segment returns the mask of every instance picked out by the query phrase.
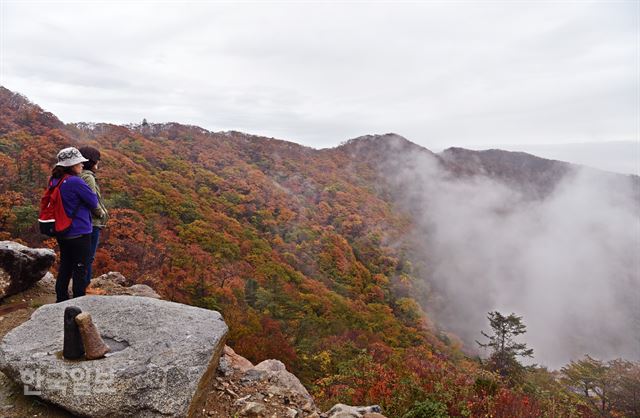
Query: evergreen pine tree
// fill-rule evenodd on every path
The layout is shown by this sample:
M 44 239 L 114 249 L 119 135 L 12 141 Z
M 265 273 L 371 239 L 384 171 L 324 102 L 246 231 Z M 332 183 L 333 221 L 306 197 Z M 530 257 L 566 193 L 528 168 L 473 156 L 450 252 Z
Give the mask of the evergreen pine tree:
M 526 327 L 522 322 L 522 318 L 513 313 L 507 316 L 503 315 L 499 311 L 488 312 L 488 318 L 494 334 L 490 335 L 481 330 L 482 335 L 489 339 L 487 343 L 476 342 L 481 347 L 492 349 L 488 364 L 490 370 L 498 372 L 503 377 L 507 377 L 515 381 L 524 369 L 517 359 L 517 357 L 533 357 L 533 349 L 527 348 L 526 343 L 519 343 L 514 340 L 517 336 L 526 333 Z

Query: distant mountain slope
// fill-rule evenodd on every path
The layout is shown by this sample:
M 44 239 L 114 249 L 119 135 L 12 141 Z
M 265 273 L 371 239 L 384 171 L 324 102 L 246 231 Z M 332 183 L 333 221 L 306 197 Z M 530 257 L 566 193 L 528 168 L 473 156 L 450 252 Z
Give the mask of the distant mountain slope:
M 494 146 L 499 149 L 522 151 L 545 158 L 570 162 L 602 170 L 618 173 L 640 175 L 640 142 L 636 141 L 615 141 L 545 144 L 536 145 L 530 144 L 525 145 L 507 144 Z
M 12 92 L 4 87 L 0 85 L 0 109 L 2 109 L 0 116 L 0 134 L 5 134 L 9 132 L 23 129 L 27 129 L 31 134 L 42 134 L 52 129 L 60 129 L 65 126 L 56 116 L 51 113 L 43 111 L 40 107 L 32 103 L 25 97 L 17 93 Z
M 497 150 L 475 151 L 459 148 L 450 148 L 438 154 L 432 152 L 396 134 L 362 136 L 347 142 L 337 149 L 345 152 L 354 160 L 354 164 L 361 162 L 377 167 L 377 173 L 381 175 L 376 181 L 385 183 L 385 178 L 396 177 L 395 173 L 402 171 L 415 164 L 417 159 L 421 160 L 424 167 L 412 167 L 414 171 L 439 169 L 433 175 L 447 175 L 452 178 L 487 177 L 503 183 L 520 191 L 531 199 L 539 199 L 549 195 L 568 173 L 574 172 L 578 167 L 565 162 L 544 159 L 526 153 Z M 431 160 L 431 164 L 423 163 Z M 396 183 L 396 187 L 403 187 Z
M 433 164 L 453 178 L 461 178 L 484 177 L 492 179 L 514 188 L 533 200 L 545 198 L 570 174 L 574 174 L 579 170 L 592 171 L 596 176 L 618 181 L 630 180 L 636 184 L 637 198 L 640 202 L 640 176 L 628 175 L 603 171 L 566 162 L 548 159 L 527 153 L 494 149 L 477 151 L 456 147 L 449 148 L 436 154 L 396 134 L 390 133 L 382 135 L 368 135 L 352 139 L 332 150 L 326 152 L 346 152 L 353 161 L 352 163 L 361 167 L 372 166 L 377 167 L 377 182 L 384 182 L 385 176 L 392 176 L 394 172 L 406 168 L 407 164 L 415 164 L 414 159 L 433 160 Z
M 539 198 L 548 195 L 565 176 L 565 175 L 576 168 L 569 163 L 545 159 L 521 152 L 513 152 L 498 150 L 474 151 L 461 148 L 450 148 L 438 154 L 448 169 L 465 176 L 484 175 L 501 181 L 507 184 L 517 187 L 525 193 L 530 193 Z

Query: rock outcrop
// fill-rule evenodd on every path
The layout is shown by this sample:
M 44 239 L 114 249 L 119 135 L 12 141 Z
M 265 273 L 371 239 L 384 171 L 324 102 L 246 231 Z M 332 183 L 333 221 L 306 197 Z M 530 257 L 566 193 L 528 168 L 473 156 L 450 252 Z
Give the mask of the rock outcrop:
M 287 371 L 283 363 L 277 360 L 266 360 L 255 366 L 245 358 L 237 354 L 230 347 L 225 346 L 224 353 L 219 362 L 218 375 L 212 388 L 218 392 L 210 397 L 205 406 L 205 415 L 211 416 L 270 417 L 295 417 L 299 418 L 310 417 L 318 418 L 320 413 L 316 407 L 312 398 L 296 376 Z
M 9 332 L 0 344 L 0 370 L 20 383 L 26 385 L 42 398 L 81 416 L 134 416 L 138 417 L 183 416 L 193 413 L 204 399 L 205 389 L 215 373 L 228 329 L 218 312 L 150 298 L 130 296 L 85 296 L 61 303 L 42 306 L 34 312 L 30 320 Z M 63 318 L 65 308 L 72 305 L 79 307 L 84 312 L 89 312 L 111 351 L 105 358 L 91 361 L 69 361 L 62 358 Z
M 336 404 L 327 412 L 323 416 L 327 418 L 379 418 L 384 416 L 380 414 L 381 409 L 378 405 L 368 406 L 351 406 L 343 404 Z
M 245 372 L 245 379 L 251 376 L 255 376 L 262 380 L 270 383 L 269 389 L 270 393 L 278 394 L 287 393 L 293 394 L 301 397 L 305 399 L 309 402 L 313 402 L 313 399 L 305 388 L 296 376 L 286 370 L 285 366 L 280 360 L 269 359 L 260 363 L 253 368 Z
M 266 360 L 255 366 L 245 358 L 237 354 L 226 345 L 218 367 L 218 376 L 214 382 L 212 394 L 202 412 L 203 416 L 228 417 L 232 416 L 247 417 L 336 418 L 354 417 L 359 418 L 385 418 L 380 413 L 381 409 L 378 405 L 353 407 L 339 403 L 324 414 L 317 408 L 312 398 L 296 376 L 286 371 L 284 364 L 277 360 Z
M 55 252 L 48 249 L 36 249 L 30 248 L 12 241 L 0 241 L 0 299 L 18 293 L 27 289 L 44 276 L 55 261 Z
M 118 295 L 140 296 L 160 299 L 160 296 L 149 286 L 142 284 L 133 284 L 119 272 L 110 272 L 92 279 L 89 288 L 89 292 L 97 294 Z
M 225 376 L 231 376 L 235 373 L 244 374 L 248 370 L 253 368 L 254 366 L 250 361 L 243 357 L 239 355 L 230 347 L 225 345 L 218 367 L 218 371 Z

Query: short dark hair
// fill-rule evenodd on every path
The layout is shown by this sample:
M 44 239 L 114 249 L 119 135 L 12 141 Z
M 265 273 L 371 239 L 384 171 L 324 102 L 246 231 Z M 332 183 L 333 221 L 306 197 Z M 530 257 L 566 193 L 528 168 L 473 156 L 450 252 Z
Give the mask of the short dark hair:
M 89 160 L 89 161 L 83 163 L 83 169 L 88 170 L 92 170 L 99 160 L 100 162 L 101 155 L 99 150 L 93 147 L 89 146 L 80 147 L 79 150 L 83 157 Z
M 72 167 L 68 167 L 60 166 L 56 165 L 52 171 L 52 177 L 56 179 L 60 179 L 61 178 L 66 174 L 71 175 L 76 174 L 72 171 Z

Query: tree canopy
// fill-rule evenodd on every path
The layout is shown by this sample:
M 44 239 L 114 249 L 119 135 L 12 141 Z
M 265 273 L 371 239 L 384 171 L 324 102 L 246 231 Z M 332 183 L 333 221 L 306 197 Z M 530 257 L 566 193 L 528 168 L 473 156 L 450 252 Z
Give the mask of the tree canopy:
M 488 365 L 490 369 L 497 372 L 503 377 L 507 377 L 513 380 L 518 378 L 522 371 L 523 367 L 517 357 L 533 357 L 533 349 L 527 348 L 527 344 L 522 342 L 518 342 L 514 339 L 522 334 L 526 333 L 526 327 L 522 321 L 522 317 L 518 316 L 513 313 L 506 316 L 497 311 L 488 312 L 488 318 L 492 333 L 488 334 L 481 330 L 482 335 L 488 339 L 487 343 L 476 342 L 481 347 L 491 349 Z

